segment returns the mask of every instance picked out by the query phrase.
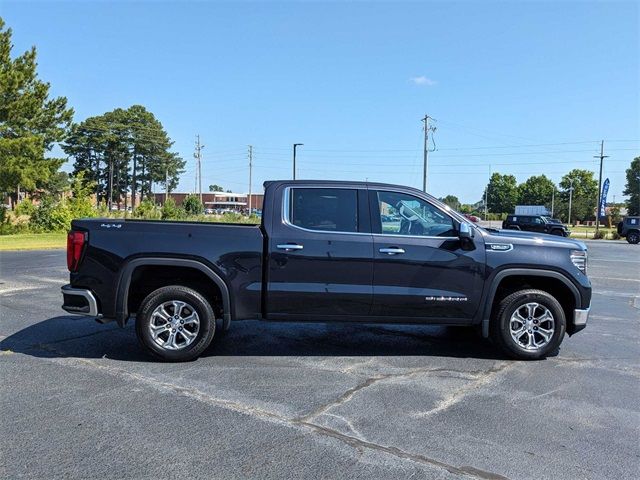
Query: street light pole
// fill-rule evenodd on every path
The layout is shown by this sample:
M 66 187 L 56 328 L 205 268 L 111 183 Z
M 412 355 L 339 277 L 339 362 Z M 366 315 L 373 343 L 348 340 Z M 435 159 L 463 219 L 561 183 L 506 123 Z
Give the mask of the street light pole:
M 294 143 L 293 146 L 293 180 L 297 179 L 296 178 L 296 150 L 298 146 L 302 146 L 305 144 L 298 143 Z

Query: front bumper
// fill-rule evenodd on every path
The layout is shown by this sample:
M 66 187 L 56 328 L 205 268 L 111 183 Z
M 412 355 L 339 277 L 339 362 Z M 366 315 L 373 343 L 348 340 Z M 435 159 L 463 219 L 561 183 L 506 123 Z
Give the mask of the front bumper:
M 91 316 L 98 318 L 102 316 L 99 312 L 98 303 L 95 297 L 91 291 L 87 289 L 74 288 L 70 285 L 64 285 L 61 289 L 63 296 L 63 303 L 62 308 L 69 313 L 74 314 Z
M 575 309 L 574 312 L 574 325 L 584 327 L 587 323 L 590 310 L 590 307 L 589 307 L 585 309 Z
M 582 330 L 586 327 L 590 310 L 590 307 L 583 309 L 575 309 L 573 317 L 573 325 L 568 325 L 567 328 L 569 334 L 571 335 Z

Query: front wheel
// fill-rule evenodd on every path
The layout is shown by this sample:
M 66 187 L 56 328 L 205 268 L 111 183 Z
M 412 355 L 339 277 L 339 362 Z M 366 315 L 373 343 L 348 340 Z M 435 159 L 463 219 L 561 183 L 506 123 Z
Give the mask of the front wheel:
M 547 292 L 534 289 L 527 289 L 512 293 L 502 300 L 491 320 L 490 333 L 493 342 L 510 356 L 517 359 L 526 360 L 537 360 L 556 354 L 564 337 L 566 326 L 566 322 L 564 312 L 559 302 Z
M 638 244 L 640 241 L 640 233 L 633 231 L 635 232 L 629 232 L 626 237 L 627 242 L 631 244 Z
M 155 357 L 165 361 L 172 361 L 176 362 L 193 360 L 202 354 L 212 341 L 215 331 L 215 314 L 209 302 L 199 292 L 187 287 L 174 285 L 160 288 L 151 293 L 143 300 L 136 317 L 136 333 L 139 341 L 144 348 Z
M 564 231 L 560 229 L 553 229 L 551 233 L 552 235 L 561 236 L 565 236 Z

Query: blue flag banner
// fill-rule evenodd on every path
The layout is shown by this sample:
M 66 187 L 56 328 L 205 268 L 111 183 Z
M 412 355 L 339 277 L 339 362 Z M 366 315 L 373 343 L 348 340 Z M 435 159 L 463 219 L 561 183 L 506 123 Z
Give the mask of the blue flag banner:
M 610 182 L 608 178 L 604 180 L 604 183 L 602 189 L 602 193 L 600 202 L 599 211 L 599 215 L 600 217 L 604 217 L 606 216 L 606 212 L 607 196 L 609 188 Z

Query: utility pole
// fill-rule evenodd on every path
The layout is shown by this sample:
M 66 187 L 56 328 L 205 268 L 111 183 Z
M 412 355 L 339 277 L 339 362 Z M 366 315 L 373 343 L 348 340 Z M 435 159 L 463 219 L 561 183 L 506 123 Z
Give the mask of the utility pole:
M 599 228 L 600 212 L 601 194 L 602 182 L 602 178 L 603 162 L 604 158 L 608 158 L 608 156 L 605 156 L 603 152 L 604 150 L 604 142 L 602 139 L 601 144 L 601 148 L 600 155 L 593 156 L 600 159 L 598 190 L 596 210 L 596 239 L 598 236 Z
M 427 193 L 428 179 L 428 152 L 429 154 L 428 146 L 429 132 L 435 132 L 436 128 L 435 126 L 429 126 L 429 120 L 436 120 L 426 114 L 425 114 L 424 118 L 420 120 L 424 122 L 424 135 L 423 158 L 423 191 Z
M 249 216 L 251 216 L 252 210 L 252 147 L 253 146 L 249 145 L 249 154 L 248 152 L 249 158 L 249 191 L 248 195 L 249 199 L 248 198 L 249 212 Z
M 296 150 L 298 146 L 302 146 L 305 144 L 298 143 L 294 143 L 293 146 L 293 180 L 297 179 L 296 178 Z
M 576 179 L 573 178 L 569 178 L 570 185 L 569 192 L 569 204 L 568 221 L 568 225 L 571 225 L 572 201 L 572 196 L 574 188 L 573 189 L 573 184 Z
M 486 188 L 485 193 L 484 210 L 485 208 L 485 221 L 487 221 L 488 213 L 488 195 L 489 187 L 491 179 L 491 165 L 489 165 L 489 181 Z
M 554 215 L 554 209 L 555 191 L 555 185 L 553 186 L 552 195 L 551 213 L 551 216 L 553 219 Z
M 137 155 L 136 146 L 134 143 L 133 156 L 132 182 L 131 187 L 131 202 L 132 212 L 135 208 L 135 199 L 137 187 L 137 180 L 136 176 L 137 170 Z M 125 205 L 126 203 L 126 191 L 125 193 Z
M 100 156 L 94 153 L 94 157 L 96 158 L 96 171 L 95 169 L 96 175 L 96 207 L 98 207 L 100 202 L 100 183 L 99 179 L 100 165 Z M 91 156 L 92 151 L 88 154 Z
M 200 138 L 199 133 L 196 137 L 196 150 L 194 154 L 194 158 L 196 158 L 196 188 L 200 198 L 200 202 L 202 202 L 202 188 L 201 167 L 201 163 L 202 157 L 201 152 L 204 147 L 200 142 Z
M 168 199 L 168 167 L 169 166 L 165 165 L 165 204 Z
M 109 195 L 107 205 L 108 203 L 108 209 L 111 213 L 113 194 L 113 158 L 109 158 Z

